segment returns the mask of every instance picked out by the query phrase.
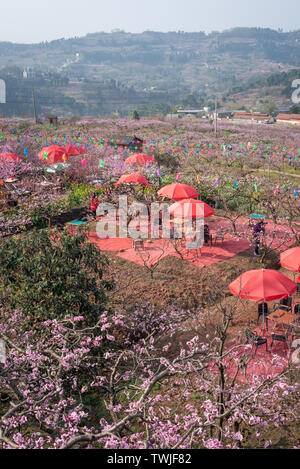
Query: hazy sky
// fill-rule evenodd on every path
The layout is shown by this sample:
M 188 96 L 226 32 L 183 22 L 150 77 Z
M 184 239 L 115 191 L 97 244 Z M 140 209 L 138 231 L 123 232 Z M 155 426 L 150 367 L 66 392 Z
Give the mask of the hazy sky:
M 109 32 L 113 29 L 119 28 L 129 32 L 141 32 L 149 29 L 155 31 L 203 31 L 222 30 L 239 26 L 246 26 L 269 27 L 275 29 L 281 28 L 286 31 L 300 29 L 300 0 L 5 0 L 1 1 L 0 10 L 1 18 L 0 41 L 24 42 L 29 43 L 85 35 L 89 33 L 103 31 Z

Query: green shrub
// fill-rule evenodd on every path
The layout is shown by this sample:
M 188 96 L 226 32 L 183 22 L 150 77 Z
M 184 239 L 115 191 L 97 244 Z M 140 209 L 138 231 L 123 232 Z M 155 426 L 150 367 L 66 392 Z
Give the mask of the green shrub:
M 31 126 L 30 122 L 26 121 L 23 121 L 19 123 L 19 129 L 22 130 L 29 128 Z
M 74 316 L 83 316 L 88 324 L 94 324 L 97 320 L 100 313 L 104 311 L 107 300 L 106 291 L 113 288 L 113 282 L 103 281 L 103 271 L 108 261 L 93 244 L 88 241 L 86 234 L 82 230 L 73 235 L 65 231 L 59 233 L 55 230 L 41 230 L 33 232 L 22 238 L 12 237 L 0 244 L 0 303 L 10 311 L 18 308 L 27 314 L 44 320 L 50 318 L 63 317 L 67 314 Z
M 39 229 L 41 228 L 45 228 L 47 225 L 47 221 L 45 218 L 45 212 L 43 208 L 43 207 L 40 206 L 35 208 L 34 209 L 31 215 L 31 220 L 33 224 L 34 227 Z
M 178 170 L 180 164 L 180 160 L 179 156 L 172 153 L 171 153 L 160 152 L 155 155 L 155 159 L 159 165 L 160 167 L 164 167 L 168 169 L 170 171 L 174 171 Z
M 78 206 L 83 202 L 85 202 L 90 199 L 92 195 L 95 191 L 94 187 L 89 185 L 83 184 L 72 184 L 67 195 L 67 202 L 70 207 L 74 207 Z M 99 195 L 101 191 L 99 190 L 97 191 L 98 195 Z

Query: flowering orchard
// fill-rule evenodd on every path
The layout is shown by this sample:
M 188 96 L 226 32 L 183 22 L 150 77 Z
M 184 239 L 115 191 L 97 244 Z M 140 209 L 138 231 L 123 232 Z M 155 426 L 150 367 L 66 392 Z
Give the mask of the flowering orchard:
M 295 129 L 221 122 L 217 138 L 210 124 L 188 119 L 178 121 L 107 119 L 70 123 L 52 130 L 31 124 L 25 129 L 17 120 L 1 121 L 0 153 L 12 152 L 22 157 L 22 162 L 0 162 L 0 445 L 3 449 L 91 448 L 132 449 L 176 449 L 203 448 L 214 449 L 298 447 L 297 424 L 299 417 L 299 369 L 296 363 L 280 351 L 264 355 L 260 350 L 256 356 L 244 330 L 248 308 L 229 297 L 228 289 L 218 289 L 222 279 L 232 277 L 247 263 L 247 255 L 238 258 L 239 267 L 224 260 L 219 269 L 207 267 L 197 271 L 196 291 L 201 292 L 201 309 L 183 307 L 174 284 L 158 289 L 163 278 L 171 275 L 166 253 L 169 246 L 162 244 L 155 264 L 151 260 L 151 249 L 138 251 L 140 268 L 110 254 L 106 256 L 90 242 L 87 233 L 96 231 L 89 215 L 90 198 L 95 191 L 100 202 L 108 202 L 117 208 L 119 195 L 127 195 L 129 204 L 159 202 L 157 191 L 165 185 L 180 182 L 196 187 L 200 199 L 214 208 L 217 229 L 235 241 L 246 240 L 254 244 L 248 216 L 253 213 L 264 215 L 269 222 L 261 242 L 261 256 L 256 265 L 264 266 L 288 246 L 298 246 L 300 241 L 299 166 L 300 132 Z M 85 151 L 55 168 L 36 157 L 43 147 L 54 144 L 65 145 L 69 143 Z M 155 155 L 155 163 L 144 166 L 128 166 L 125 159 L 136 151 L 125 144 L 135 135 L 144 142 L 144 152 Z M 172 240 L 180 268 L 180 281 L 189 292 L 194 271 L 184 259 L 176 240 Z M 123 185 L 115 187 L 120 177 L 132 172 L 142 174 L 149 182 L 149 187 Z M 61 225 L 73 219 L 73 209 L 87 220 L 87 232 L 72 233 Z M 147 289 L 160 292 L 161 297 L 151 304 L 146 298 Z M 124 291 L 137 290 L 138 301 L 128 301 Z M 163 296 L 172 289 L 170 302 L 166 307 Z
M 224 310 L 221 322 L 213 335 L 202 341 L 196 336 L 178 345 L 178 349 L 170 353 L 171 341 L 186 328 L 187 313 L 182 311 L 164 312 L 144 309 L 135 311 L 130 317 L 127 313 L 103 313 L 92 327 L 87 327 L 82 316 L 32 323 L 19 311 L 9 314 L 2 312 L 0 335 L 7 345 L 7 358 L 0 375 L 2 404 L 0 440 L 3 448 L 39 449 L 44 448 L 179 448 L 246 448 L 251 434 L 255 438 L 257 447 L 269 447 L 273 442 L 265 436 L 269 429 L 293 424 L 297 417 L 297 401 L 298 385 L 288 371 L 275 376 L 253 376 L 251 382 L 240 380 L 246 371 L 250 353 L 249 346 L 239 345 L 231 349 L 224 348 L 224 338 L 233 316 L 233 311 Z M 231 378 L 227 377 L 228 367 L 231 371 Z

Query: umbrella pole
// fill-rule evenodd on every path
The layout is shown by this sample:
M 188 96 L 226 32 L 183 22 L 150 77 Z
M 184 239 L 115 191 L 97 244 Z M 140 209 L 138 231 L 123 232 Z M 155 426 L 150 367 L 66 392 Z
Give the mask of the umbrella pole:
M 264 336 L 265 334 L 265 298 L 263 301 L 263 317 L 262 332 Z

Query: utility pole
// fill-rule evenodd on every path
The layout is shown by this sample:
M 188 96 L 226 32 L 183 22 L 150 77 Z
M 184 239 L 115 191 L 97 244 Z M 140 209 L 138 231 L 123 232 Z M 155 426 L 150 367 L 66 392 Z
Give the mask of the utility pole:
M 215 111 L 214 120 L 215 126 L 214 124 L 215 132 L 215 137 L 217 137 L 217 96 L 215 99 Z
M 38 118 L 36 108 L 36 104 L 35 97 L 34 88 L 32 88 L 32 99 L 34 114 L 35 123 L 37 124 L 38 122 Z
M 0 105 L 2 104 L 6 105 L 6 84 L 4 80 L 0 79 Z M 3 113 L 0 106 L 0 113 L 1 117 L 5 117 L 5 106 L 3 106 Z

